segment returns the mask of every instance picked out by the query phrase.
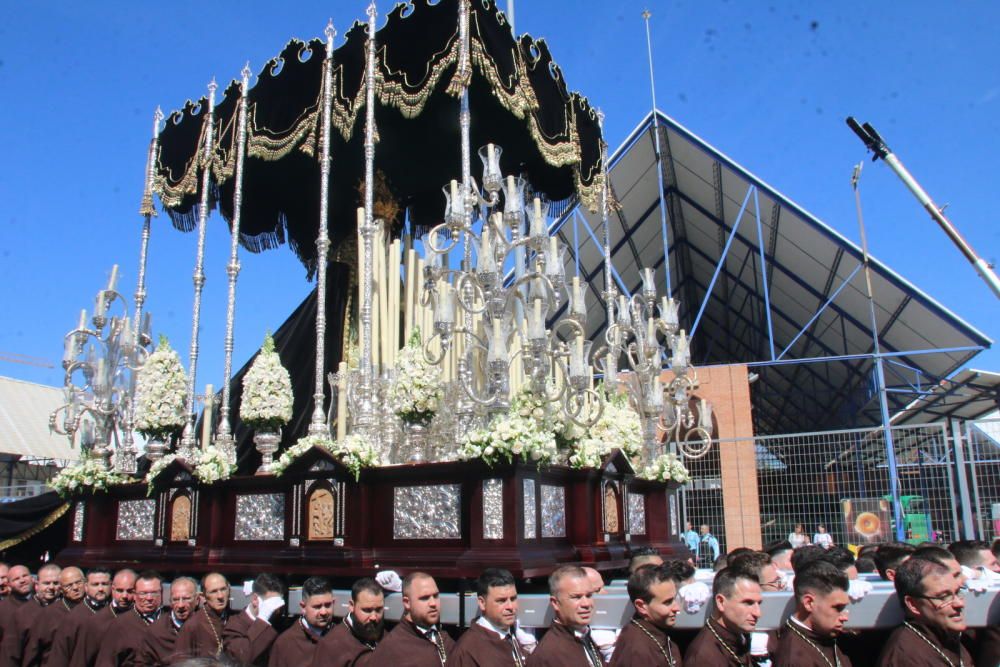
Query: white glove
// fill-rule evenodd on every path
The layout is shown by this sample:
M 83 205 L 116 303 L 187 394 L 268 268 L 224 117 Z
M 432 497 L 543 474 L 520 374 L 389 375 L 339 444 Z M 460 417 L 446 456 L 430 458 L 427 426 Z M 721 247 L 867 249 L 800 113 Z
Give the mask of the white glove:
M 764 632 L 750 632 L 750 654 L 756 657 L 769 655 L 768 646 L 769 635 Z
M 870 593 L 873 588 L 871 582 L 859 579 L 849 580 L 848 593 L 849 597 L 852 602 L 858 602 Z
M 990 580 L 983 571 L 967 567 L 963 565 L 961 569 L 965 579 L 965 585 L 969 590 L 977 593 L 986 591 L 990 586 Z
M 520 627 L 520 625 L 515 625 L 515 637 L 521 647 L 526 653 L 530 654 L 537 648 L 538 642 L 537 638 L 531 632 Z
M 615 645 L 620 631 L 612 629 L 591 629 L 590 635 L 592 640 L 605 659 L 609 661 L 615 649 Z
M 397 573 L 391 570 L 382 570 L 375 577 L 376 582 L 386 591 L 395 592 L 401 592 L 402 588 L 402 581 Z
M 253 593 L 253 586 L 254 580 L 244 580 L 242 587 L 243 594 L 248 597 Z
M 258 613 L 257 617 L 264 622 L 270 623 L 270 619 L 275 612 L 282 607 L 285 603 L 284 599 L 280 595 L 272 597 L 260 599 L 258 605 Z
M 678 594 L 685 603 L 685 610 L 690 614 L 697 613 L 708 600 L 711 596 L 711 590 L 705 583 L 699 582 L 695 582 L 681 587 Z

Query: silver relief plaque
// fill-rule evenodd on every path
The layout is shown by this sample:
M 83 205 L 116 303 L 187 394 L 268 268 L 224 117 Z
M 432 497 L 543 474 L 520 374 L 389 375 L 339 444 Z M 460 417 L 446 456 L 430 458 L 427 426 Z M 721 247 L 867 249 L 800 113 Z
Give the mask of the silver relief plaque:
M 85 501 L 78 501 L 75 505 L 74 510 L 72 527 L 73 541 L 79 542 L 83 541 L 84 519 L 86 506 Z
M 628 496 L 629 512 L 628 510 L 629 533 L 633 535 L 646 535 L 645 496 L 642 494 L 629 492 Z
M 155 499 L 142 499 L 140 500 L 127 500 L 119 501 L 116 534 L 117 540 L 152 540 L 154 536 L 154 529 Z
M 668 501 L 671 525 L 670 526 L 671 534 L 677 536 L 679 527 L 678 518 L 678 511 L 676 497 L 674 494 L 670 494 Z
M 394 487 L 394 512 L 393 533 L 395 539 L 461 539 L 460 514 L 460 485 L 455 484 Z
M 503 522 L 504 518 L 503 497 L 503 479 L 485 479 L 483 483 L 483 539 L 503 539 Z
M 550 485 L 541 485 L 541 534 L 542 538 L 562 537 L 566 535 L 565 487 Z
M 524 539 L 535 539 L 537 536 L 536 513 L 536 504 L 535 481 L 532 479 L 523 479 L 523 502 L 524 524 Z
M 237 495 L 236 500 L 236 510 L 234 539 L 238 541 L 284 541 L 285 514 L 285 495 L 281 492 L 271 494 L 257 494 Z

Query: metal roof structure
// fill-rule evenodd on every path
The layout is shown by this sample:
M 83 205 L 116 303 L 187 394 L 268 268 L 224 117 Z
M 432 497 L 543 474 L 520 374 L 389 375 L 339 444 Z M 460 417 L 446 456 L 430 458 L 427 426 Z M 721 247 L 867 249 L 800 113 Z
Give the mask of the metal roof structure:
M 630 295 L 641 288 L 641 268 L 654 267 L 660 294 L 669 292 L 681 302 L 681 326 L 692 334 L 692 362 L 697 366 L 745 362 L 760 377 L 751 387 L 757 434 L 800 432 L 881 424 L 872 358 L 873 344 L 860 248 L 670 117 L 658 112 L 648 114 L 609 159 L 611 185 L 618 207 L 609 217 L 613 277 L 620 291 Z M 871 259 L 881 353 L 885 357 L 890 413 L 904 408 L 918 394 L 949 376 L 992 342 L 989 338 L 879 261 Z M 552 226 L 569 248 L 580 275 L 589 283 L 588 338 L 597 340 L 605 330 L 603 219 L 577 205 L 564 213 Z M 656 131 L 659 135 L 662 170 L 658 179 Z M 665 271 L 664 254 L 669 256 L 669 278 Z
M 70 448 L 68 438 L 49 431 L 48 422 L 50 413 L 65 402 L 62 388 L 37 384 L 0 376 L 0 456 L 7 460 L 11 458 L 54 461 L 61 465 L 79 459 L 79 450 Z
M 913 424 L 926 423 L 950 419 L 971 420 L 981 418 L 1000 409 L 1000 374 L 991 372 L 972 369 L 964 369 L 930 389 L 924 394 L 915 399 L 900 412 L 893 416 L 893 424 Z

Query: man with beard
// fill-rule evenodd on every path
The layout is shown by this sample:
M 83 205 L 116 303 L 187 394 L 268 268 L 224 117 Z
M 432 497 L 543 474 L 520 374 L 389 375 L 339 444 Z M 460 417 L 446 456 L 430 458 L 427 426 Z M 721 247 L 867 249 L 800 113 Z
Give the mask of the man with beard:
M 624 627 L 619 637 L 610 663 L 611 667 L 678 667 L 682 664 L 680 651 L 669 635 L 669 631 L 674 625 L 681 606 L 677 593 L 679 583 L 672 568 L 661 565 L 640 568 L 630 576 L 627 586 L 629 596 L 635 609 L 635 613 L 629 624 Z
M 302 587 L 300 604 L 301 614 L 300 619 L 279 636 L 272 646 L 268 663 L 269 667 L 302 667 L 310 664 L 314 657 L 318 643 L 327 633 L 333 621 L 334 598 L 330 583 L 325 578 L 311 577 L 305 581 Z
M 66 567 L 59 574 L 59 585 L 62 592 L 62 598 L 49 605 L 37 616 L 34 624 L 28 628 L 27 636 L 21 664 L 25 667 L 39 667 L 47 664 L 57 630 L 67 623 L 70 614 L 83 598 L 85 593 L 85 580 L 82 570 L 76 567 Z
M 749 664 L 751 659 L 749 635 L 754 631 L 761 614 L 761 588 L 755 576 L 744 571 L 725 568 L 716 574 L 713 584 L 714 612 L 708 619 L 705 626 L 694 639 L 684 657 L 686 664 L 709 667 Z
M 132 607 L 137 573 L 130 569 L 124 569 L 117 572 L 111 582 L 111 601 L 96 613 L 89 616 L 83 621 L 77 634 L 75 646 L 68 664 L 72 667 L 93 667 L 101 647 L 101 641 L 107 629 L 117 617 L 128 612 Z
M 786 621 L 784 627 L 778 632 L 778 643 L 774 655 L 774 667 L 827 667 L 831 664 L 851 667 L 851 661 L 837 645 L 837 637 L 843 633 L 848 617 L 849 598 L 847 593 L 849 582 L 847 575 L 831 563 L 819 560 L 808 564 L 797 573 L 794 581 L 795 611 Z
M 518 610 L 518 597 L 514 578 L 508 570 L 491 568 L 483 571 L 477 581 L 477 601 L 480 612 L 479 618 L 462 636 L 447 661 L 447 667 L 524 667 L 526 654 L 516 637 L 515 628 Z
M 374 654 L 374 664 L 398 667 L 441 667 L 454 647 L 454 640 L 439 626 L 440 616 L 440 596 L 438 587 L 432 576 L 422 572 L 413 572 L 402 581 L 402 599 L 404 614 L 401 621 L 378 646 Z
M 75 607 L 57 628 L 53 639 L 51 651 L 45 664 L 55 667 L 69 665 L 75 649 L 79 642 L 79 634 L 85 622 L 100 612 L 108 602 L 111 585 L 111 575 L 108 569 L 97 568 L 87 572 L 83 601 Z
M 348 613 L 343 622 L 334 628 L 320 641 L 311 663 L 312 667 L 360 667 L 366 665 L 374 665 L 372 658 L 373 652 L 383 635 L 384 594 L 380 586 L 371 577 L 357 580 L 352 587 L 351 598 L 348 604 Z
M 881 653 L 878 663 L 879 667 L 914 667 L 938 665 L 973 665 L 972 658 L 963 641 L 962 634 L 966 629 L 963 579 L 942 562 L 921 556 L 919 551 L 900 566 L 896 572 L 894 585 L 906 618 L 903 624 L 893 632 Z
M 247 607 L 240 613 L 232 616 L 223 631 L 223 640 L 225 652 L 242 663 L 262 666 L 267 664 L 269 651 L 278 634 L 271 625 L 271 617 L 284 603 L 284 586 L 274 575 L 263 573 L 256 577 L 252 585 L 252 592 Z
M 61 567 L 51 563 L 41 567 L 38 572 L 34 598 L 19 609 L 11 618 L 12 622 L 5 630 L 0 651 L 0 664 L 4 667 L 20 667 L 28 644 L 29 631 L 36 623 L 43 610 L 59 598 Z
M 33 596 L 33 581 L 29 569 L 21 564 L 9 568 L 8 575 L 8 583 L 11 593 L 0 602 L 0 647 L 2 642 L 6 629 L 14 627 L 16 610 L 31 600 Z
M 162 577 L 155 571 L 148 570 L 139 574 L 134 585 L 134 603 L 131 609 L 118 613 L 98 641 L 100 647 L 95 663 L 96 667 L 132 667 L 136 665 L 145 665 L 140 660 L 145 637 L 151 627 L 161 617 L 162 607 Z M 117 586 L 117 576 L 113 585 Z
M 551 626 L 527 661 L 528 667 L 604 667 L 606 663 L 590 636 L 589 626 L 594 610 L 593 596 L 594 591 L 585 571 L 578 566 L 566 565 L 556 569 L 549 577 L 550 601 L 555 617 Z
M 199 598 L 197 581 L 189 577 L 179 577 L 170 584 L 170 613 L 161 613 L 145 634 L 139 654 L 139 664 L 145 667 L 165 667 L 182 658 L 189 657 L 176 651 L 176 642 L 182 628 L 189 619 L 193 618 L 198 606 Z
M 189 622 L 185 623 L 177 636 L 174 646 L 175 655 L 186 658 L 203 657 L 218 657 L 222 655 L 224 647 L 223 638 L 224 629 L 233 613 L 229 607 L 230 599 L 230 586 L 224 575 L 217 573 L 209 573 L 202 578 L 201 604 L 199 609 L 193 613 Z

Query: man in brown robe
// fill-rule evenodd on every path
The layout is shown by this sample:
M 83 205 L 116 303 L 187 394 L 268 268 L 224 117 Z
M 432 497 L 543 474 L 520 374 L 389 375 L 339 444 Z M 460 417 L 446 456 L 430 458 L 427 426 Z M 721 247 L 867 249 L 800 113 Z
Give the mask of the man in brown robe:
M 438 587 L 432 576 L 422 572 L 414 572 L 405 577 L 402 587 L 402 598 L 404 613 L 402 620 L 377 647 L 372 657 L 373 665 L 399 667 L 442 667 L 454 646 L 454 641 L 440 626 L 440 596 Z
M 83 571 L 76 567 L 68 567 L 61 570 L 59 577 L 59 586 L 63 596 L 46 607 L 37 615 L 35 621 L 28 629 L 21 664 L 25 667 L 39 667 L 47 665 L 57 630 L 66 623 L 72 611 L 84 597 L 85 583 Z
M 491 568 L 483 571 L 477 581 L 477 601 L 481 615 L 460 638 L 447 660 L 447 667 L 524 667 L 527 654 L 517 640 L 515 629 L 518 611 L 518 602 L 515 581 L 510 572 L 502 569 Z
M 200 596 L 201 601 L 200 608 L 193 612 L 188 622 L 184 622 L 176 638 L 173 649 L 176 656 L 187 658 L 204 657 L 218 657 L 223 654 L 223 635 L 225 626 L 234 614 L 229 607 L 230 599 L 230 585 L 225 577 L 218 573 L 209 573 L 202 578 L 202 590 Z
M 655 566 L 651 565 L 637 569 L 629 578 L 627 588 L 630 599 L 635 609 L 635 614 L 619 635 L 610 663 L 611 667 L 680 667 L 682 663 L 680 650 L 670 637 L 669 631 L 674 625 L 681 606 L 677 593 L 679 581 L 674 569 L 663 565 Z
M 83 621 L 77 634 L 72 655 L 68 663 L 72 667 L 94 667 L 101 647 L 101 641 L 107 629 L 117 617 L 127 613 L 132 609 L 136 577 L 136 573 L 130 569 L 124 569 L 117 572 L 111 582 L 111 601 L 100 610 Z
M 59 596 L 59 579 L 61 568 L 57 565 L 49 563 L 38 570 L 34 598 L 29 602 L 21 606 L 11 618 L 12 622 L 6 627 L 0 649 L 0 667 L 20 667 L 27 647 L 29 631 L 34 625 L 45 608 L 56 602 Z
M 851 661 L 837 645 L 837 637 L 843 633 L 848 617 L 849 596 L 847 592 L 849 584 L 847 576 L 833 564 L 819 560 L 810 563 L 797 572 L 794 582 L 796 609 L 779 632 L 777 646 L 774 654 L 773 667 L 827 667 L 832 664 L 844 667 L 851 667 Z
M 713 583 L 713 602 L 715 607 L 705 626 L 693 640 L 684 656 L 684 663 L 701 667 L 709 667 L 753 664 L 750 654 L 749 634 L 754 631 L 761 614 L 761 588 L 755 576 L 744 571 L 725 568 L 716 573 Z
M 162 577 L 154 571 L 144 571 L 138 575 L 134 587 L 134 604 L 130 610 L 117 615 L 107 627 L 103 635 L 98 641 L 100 647 L 95 663 L 95 667 L 133 667 L 141 664 L 140 655 L 148 629 L 158 620 L 162 612 Z
M 963 633 L 966 629 L 964 592 L 961 571 L 955 572 L 945 560 L 929 555 L 922 555 L 919 549 L 914 555 L 900 566 L 896 572 L 894 586 L 905 615 L 905 623 L 893 632 L 883 649 L 878 662 L 879 667 L 918 667 L 972 665 L 972 657 L 963 642 Z
M 384 594 L 382 589 L 373 578 L 361 578 L 354 583 L 348 605 L 348 615 L 320 641 L 311 664 L 312 667 L 360 667 L 374 664 L 372 660 L 373 652 L 384 635 Z
M 0 601 L 0 646 L 2 646 L 2 640 L 6 629 L 14 627 L 16 612 L 21 606 L 29 602 L 33 597 L 33 581 L 29 569 L 22 565 L 13 565 L 8 572 L 8 582 L 11 594 Z
M 176 642 L 182 628 L 195 614 L 199 601 L 198 586 L 196 581 L 188 577 L 179 577 L 171 582 L 169 611 L 165 610 L 150 626 L 146 632 L 139 650 L 138 664 L 144 667 L 165 667 L 189 656 L 176 651 Z
M 285 586 L 274 575 L 263 573 L 255 577 L 248 606 L 240 613 L 232 616 L 223 631 L 223 640 L 225 652 L 243 664 L 262 666 L 267 664 L 269 651 L 278 634 L 271 625 L 272 616 L 284 603 Z
M 299 619 L 276 639 L 271 648 L 268 666 L 273 667 L 303 667 L 309 665 L 313 659 L 317 644 L 324 637 L 331 627 L 334 617 L 333 611 L 335 601 L 330 583 L 326 579 L 319 577 L 311 577 L 305 581 L 302 587 L 300 605 L 301 615 Z
M 10 594 L 10 589 L 8 577 L 10 566 L 4 562 L 0 562 L 0 602 Z
M 111 586 L 111 575 L 109 569 L 91 569 L 87 574 L 84 592 L 84 598 L 61 623 L 56 629 L 47 661 L 42 664 L 54 667 L 64 667 L 69 665 L 78 641 L 79 632 L 85 621 L 99 613 L 107 604 Z
M 563 566 L 556 569 L 549 577 L 550 600 L 555 615 L 553 623 L 526 662 L 527 667 L 605 667 L 606 663 L 595 643 L 591 639 L 589 625 L 594 612 L 593 589 L 584 570 L 577 566 Z

